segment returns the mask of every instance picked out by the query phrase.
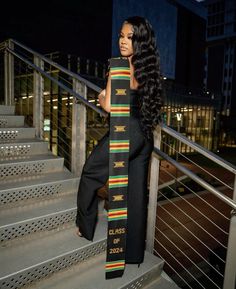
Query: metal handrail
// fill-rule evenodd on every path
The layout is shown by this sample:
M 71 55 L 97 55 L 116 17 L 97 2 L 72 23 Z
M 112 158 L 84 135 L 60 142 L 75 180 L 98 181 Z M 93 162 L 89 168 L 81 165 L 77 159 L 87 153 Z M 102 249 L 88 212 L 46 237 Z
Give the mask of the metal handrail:
M 24 49 L 31 53 L 40 58 L 44 61 L 70 76 L 84 83 L 86 86 L 99 93 L 102 89 L 96 85 L 84 78 L 60 65 L 41 54 L 24 45 L 13 39 L 9 39 L 9 41 L 11 41 L 19 46 Z
M 159 183 L 160 178 L 156 168 L 154 171 L 154 166 L 160 167 L 160 162 L 162 159 L 172 166 L 177 170 L 181 171 L 185 175 L 205 189 L 209 192 L 209 196 L 212 195 L 218 199 L 217 204 L 220 200 L 228 206 L 227 211 L 230 215 L 229 222 L 229 233 L 225 232 L 228 245 L 218 242 L 218 238 L 212 234 L 211 238 L 213 242 L 217 241 L 218 245 L 222 250 L 226 250 L 227 254 L 225 261 L 222 256 L 208 247 L 200 249 L 199 250 L 203 252 L 208 249 L 208 253 L 213 255 L 224 264 L 224 272 L 219 269 L 215 270 L 217 276 L 223 277 L 223 289 L 233 289 L 235 280 L 235 259 L 232 254 L 235 242 L 235 214 L 236 202 L 235 197 L 236 181 L 235 166 L 228 162 L 218 157 L 213 153 L 194 143 L 176 131 L 162 124 L 158 129 L 159 130 L 158 134 L 154 140 L 156 143 L 154 148 L 153 159 L 158 159 L 159 162 L 153 162 L 151 165 L 151 170 L 152 174 L 151 178 L 152 182 L 151 193 L 150 191 L 152 201 L 157 192 L 167 200 L 163 203 L 157 203 L 155 207 L 150 209 L 154 210 L 153 217 L 158 223 L 161 219 L 161 213 L 158 214 L 157 207 L 162 209 L 181 226 L 180 233 L 183 227 L 190 235 L 185 237 L 191 239 L 192 236 L 205 245 L 205 242 L 193 234 L 190 229 L 193 224 L 206 233 L 206 227 L 195 221 L 195 212 L 191 218 L 191 213 L 187 211 L 182 206 L 182 201 L 179 206 L 177 201 L 182 200 L 197 211 L 199 217 L 198 205 L 191 202 L 186 202 L 185 197 L 183 197 L 170 187 L 168 188 L 178 196 L 178 198 L 172 201 L 169 196 L 160 190 Z M 189 169 L 172 158 L 159 149 L 161 142 L 161 130 L 170 135 L 176 140 L 182 142 L 222 167 L 234 174 L 234 181 L 233 194 L 232 198 L 225 195 L 218 189 L 214 187 Z M 165 260 L 165 252 L 171 255 L 171 258 L 173 258 L 183 270 L 183 274 L 189 274 L 188 266 L 185 266 L 179 258 L 172 254 L 173 247 L 176 243 L 171 241 L 173 238 L 168 239 L 168 235 L 162 232 L 157 222 L 154 230 L 158 230 L 159 238 L 161 233 L 164 235 L 160 238 L 166 238 L 162 241 L 157 238 L 149 233 L 148 240 L 151 246 L 148 248 L 150 252 L 154 252 L 163 259 Z M 168 260 L 166 261 L 167 267 L 173 274 L 172 278 L 178 283 L 184 281 L 191 288 L 190 284 L 197 281 L 195 274 L 189 276 L 192 278 L 184 280 L 181 275 L 176 274 L 175 265 L 173 268 L 171 261 L 169 265 Z M 182 215 L 188 217 L 191 223 L 191 226 L 184 226 L 184 223 L 178 221 L 177 212 L 175 219 L 168 204 L 170 204 L 181 213 L 179 219 L 182 219 Z M 209 270 L 209 265 L 207 259 L 203 256 L 202 261 Z M 216 223 L 214 224 L 206 216 L 205 217 L 211 225 L 218 227 Z M 202 270 L 196 269 L 199 275 L 200 273 L 206 279 L 206 274 L 202 274 Z M 189 243 L 188 250 L 192 248 L 193 254 L 195 254 L 194 250 L 191 246 L 191 240 Z M 210 282 L 220 288 L 213 278 Z M 165 239 L 167 238 L 171 245 L 165 245 Z M 195 267 L 198 263 L 192 263 L 194 257 L 189 260 Z M 178 248 L 183 256 L 186 256 L 179 246 Z M 148 225 L 149 232 L 153 222 Z M 174 232 L 179 238 L 180 232 L 178 236 L 178 230 Z M 205 288 L 202 282 L 200 287 Z M 154 241 L 159 244 L 154 246 Z M 155 246 L 159 248 L 160 251 L 156 250 Z M 176 183 L 176 179 L 177 173 L 174 177 Z M 153 244 L 149 239 L 152 240 L 154 238 Z M 165 204 L 167 204 L 167 209 L 165 209 Z M 164 227 L 168 226 L 168 221 Z M 184 242 L 186 245 L 186 240 L 184 238 Z M 212 271 L 212 264 L 210 264 L 211 269 Z M 167 216 L 164 220 L 168 220 Z M 168 229 L 172 228 L 170 225 Z
M 88 101 L 79 94 L 72 89 L 69 88 L 63 84 L 59 81 L 54 78 L 42 69 L 36 65 L 32 63 L 23 57 L 18 54 L 8 47 L 6 49 L 13 55 L 15 56 L 33 68 L 46 77 L 55 83 L 63 89 L 75 97 L 85 105 L 89 107 L 97 112 L 102 115 L 104 116 L 108 115 L 105 112 Z
M 163 131 L 177 139 L 183 143 L 189 146 L 209 159 L 213 161 L 219 165 L 223 167 L 229 171 L 235 174 L 236 174 L 236 166 L 228 162 L 200 145 L 190 140 L 182 134 L 172 129 L 166 125 L 162 123 L 161 126 L 161 127 Z
M 173 159 L 163 152 L 157 148 L 155 147 L 153 152 L 165 159 L 169 162 L 179 170 L 183 173 L 188 176 L 199 184 L 207 190 L 222 200 L 234 209 L 236 209 L 236 202 L 235 202 L 231 199 L 223 194 L 208 183 L 189 170 Z

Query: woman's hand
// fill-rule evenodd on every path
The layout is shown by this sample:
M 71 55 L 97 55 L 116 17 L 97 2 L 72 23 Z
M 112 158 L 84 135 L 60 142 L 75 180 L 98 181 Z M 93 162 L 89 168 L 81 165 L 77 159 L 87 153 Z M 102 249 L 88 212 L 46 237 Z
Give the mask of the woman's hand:
M 99 101 L 100 105 L 105 111 L 110 112 L 110 104 L 108 103 L 108 99 L 106 98 L 108 98 L 106 94 L 106 89 L 105 89 L 103 90 L 102 90 L 100 94 L 98 96 Z
M 98 96 L 99 102 L 102 107 L 104 106 L 104 103 L 106 95 L 106 90 L 104 90 L 106 89 L 102 90 Z
M 110 106 L 111 90 L 111 83 L 110 72 L 109 74 L 107 83 L 106 88 L 107 89 L 102 90 L 98 96 L 99 102 L 102 108 L 109 113 L 110 111 Z

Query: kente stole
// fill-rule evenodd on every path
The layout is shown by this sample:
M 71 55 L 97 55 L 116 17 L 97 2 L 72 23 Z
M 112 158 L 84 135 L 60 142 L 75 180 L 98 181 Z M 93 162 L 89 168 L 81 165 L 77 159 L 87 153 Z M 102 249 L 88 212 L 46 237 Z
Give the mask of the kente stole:
M 124 274 L 125 262 L 126 232 L 127 228 L 127 200 L 128 178 L 129 145 L 129 127 L 130 105 L 130 69 L 128 59 L 124 58 L 113 58 L 110 62 L 111 88 L 110 130 L 109 151 L 109 198 L 108 221 L 107 255 L 106 266 L 106 279 L 120 277 Z

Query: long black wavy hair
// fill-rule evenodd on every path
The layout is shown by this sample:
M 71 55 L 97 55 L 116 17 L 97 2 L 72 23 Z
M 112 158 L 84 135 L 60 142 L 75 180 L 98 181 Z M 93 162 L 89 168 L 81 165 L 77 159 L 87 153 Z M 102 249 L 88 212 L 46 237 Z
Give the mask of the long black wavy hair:
M 133 50 L 132 63 L 134 67 L 134 76 L 138 83 L 139 99 L 140 104 L 141 120 L 142 129 L 147 138 L 152 138 L 152 133 L 156 126 L 161 120 L 161 108 L 163 103 L 161 94 L 162 90 L 160 67 L 160 59 L 159 52 L 156 46 L 155 34 L 151 25 L 145 18 L 138 16 L 134 16 L 126 19 L 123 24 L 127 23 L 133 25 L 133 33 L 132 40 Z

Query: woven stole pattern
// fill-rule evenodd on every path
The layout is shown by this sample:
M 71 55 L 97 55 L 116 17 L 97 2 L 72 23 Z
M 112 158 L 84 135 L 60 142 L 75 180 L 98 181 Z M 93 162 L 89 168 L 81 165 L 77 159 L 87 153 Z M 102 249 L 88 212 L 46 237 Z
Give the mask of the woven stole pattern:
M 109 199 L 108 222 L 107 254 L 106 267 L 106 279 L 116 278 L 122 276 L 124 271 L 125 265 L 126 228 L 127 218 L 127 199 L 128 177 L 129 144 L 129 126 L 130 104 L 130 70 L 128 60 L 123 58 L 113 58 L 110 63 L 111 83 L 111 101 L 110 122 L 109 161 Z

